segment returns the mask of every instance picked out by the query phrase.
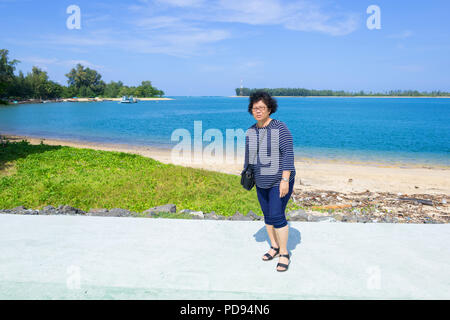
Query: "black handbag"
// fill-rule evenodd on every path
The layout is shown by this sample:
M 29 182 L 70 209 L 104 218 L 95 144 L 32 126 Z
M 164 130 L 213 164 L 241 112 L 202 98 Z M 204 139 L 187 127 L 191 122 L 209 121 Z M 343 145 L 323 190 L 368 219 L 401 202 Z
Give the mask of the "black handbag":
M 251 190 L 255 184 L 254 172 L 253 165 L 249 162 L 242 172 L 241 173 L 241 185 L 247 190 Z M 259 151 L 259 142 L 257 146 L 257 151 L 252 161 L 253 163 Z M 266 129 L 264 133 L 265 135 L 268 129 Z M 264 139 L 263 137 L 261 140 Z

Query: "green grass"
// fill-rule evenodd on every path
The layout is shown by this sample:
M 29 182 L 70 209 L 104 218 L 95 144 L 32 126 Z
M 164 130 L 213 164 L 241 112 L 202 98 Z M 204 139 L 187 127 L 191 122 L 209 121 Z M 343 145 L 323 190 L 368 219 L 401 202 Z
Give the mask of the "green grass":
M 250 210 L 262 215 L 255 188 L 249 191 L 242 188 L 239 176 L 163 163 L 140 155 L 118 152 L 76 148 L 64 146 L 52 146 L 44 144 L 32 145 L 25 139 L 20 142 L 7 142 L 0 146 L 0 209 L 7 209 L 22 205 L 28 208 L 39 209 L 47 205 L 57 206 L 63 204 L 69 205 L 87 211 L 92 208 L 121 208 L 141 212 L 152 207 L 169 203 L 175 204 L 178 210 L 189 209 L 229 216 L 234 214 L 237 210 L 245 215 Z M 292 209 L 292 199 L 287 207 Z

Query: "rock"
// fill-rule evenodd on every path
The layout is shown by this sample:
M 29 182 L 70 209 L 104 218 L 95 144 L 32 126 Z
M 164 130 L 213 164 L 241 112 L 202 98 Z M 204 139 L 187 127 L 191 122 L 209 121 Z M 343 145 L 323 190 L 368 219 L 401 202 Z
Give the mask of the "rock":
M 59 214 L 70 215 L 85 215 L 86 213 L 80 209 L 76 208 L 66 205 L 61 205 L 56 209 Z
M 287 215 L 290 221 L 308 221 L 308 215 L 303 209 L 299 209 L 297 210 L 291 211 L 287 213 Z
M 357 218 L 357 222 L 360 223 L 366 223 L 371 221 L 368 217 L 362 216 L 358 216 Z
M 27 210 L 27 208 L 26 207 L 22 205 L 23 206 L 18 206 L 14 208 L 10 209 L 9 208 L 9 213 L 12 214 L 26 214 Z
M 108 216 L 115 217 L 127 217 L 131 216 L 131 212 L 125 209 L 119 208 L 113 208 L 108 211 Z
M 192 211 L 188 213 L 192 216 L 192 219 L 204 219 L 204 215 L 202 211 Z
M 39 211 L 38 210 L 28 209 L 26 210 L 25 211 L 24 209 L 23 214 L 28 215 L 38 215 L 39 213 Z
M 263 219 L 263 217 L 258 215 L 251 210 L 250 210 L 247 215 L 249 217 L 253 219 L 254 220 L 255 220 L 259 221 Z
M 142 212 L 147 216 L 155 216 L 162 212 L 176 213 L 176 205 L 174 204 L 167 204 L 165 205 L 153 207 Z M 179 212 L 182 213 L 183 210 Z
M 229 220 L 231 220 L 238 221 L 236 220 L 243 221 L 249 221 L 254 220 L 251 217 L 245 216 L 238 211 L 236 211 L 236 213 L 232 216 L 231 216 Z
M 85 214 L 88 216 L 109 216 L 108 209 L 104 208 L 93 208 L 89 210 L 90 211 Z
M 58 214 L 57 209 L 51 205 L 50 205 L 43 207 L 39 212 L 40 215 L 51 215 Z
M 311 215 L 308 217 L 308 221 L 313 222 L 336 222 L 336 219 L 332 218 L 334 217 L 326 216 L 321 216 Z
M 343 220 L 343 216 L 339 214 L 334 214 L 333 217 L 335 220 L 341 222 Z
M 219 218 L 214 212 L 213 210 L 213 212 L 204 214 L 204 219 L 213 220 L 219 220 Z
M 349 216 L 344 216 L 342 221 L 345 222 L 357 222 L 358 219 L 357 216 L 353 215 L 347 215 Z
M 168 212 L 173 213 L 177 212 L 177 206 L 173 204 L 164 204 L 166 205 L 158 206 L 146 210 L 143 212 L 147 211 L 160 212 Z

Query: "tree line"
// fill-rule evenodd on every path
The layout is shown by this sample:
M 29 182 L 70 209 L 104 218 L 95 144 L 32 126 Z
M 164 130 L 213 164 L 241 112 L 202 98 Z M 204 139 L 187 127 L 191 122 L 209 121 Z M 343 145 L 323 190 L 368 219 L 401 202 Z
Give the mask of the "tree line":
M 152 86 L 151 81 L 142 81 L 140 86 L 126 86 L 121 81 L 106 83 L 101 79 L 102 77 L 97 71 L 78 64 L 65 75 L 68 79 L 67 86 L 62 85 L 49 79 L 47 72 L 35 66 L 25 76 L 21 70 L 17 75 L 15 74 L 16 66 L 20 61 L 16 60 L 10 60 L 8 57 L 9 51 L 5 49 L 0 49 L 0 102 L 6 103 L 12 100 L 43 99 L 69 98 L 76 97 L 94 97 L 117 98 L 125 95 L 139 97 L 160 97 L 164 95 L 164 92 Z
M 377 93 L 360 91 L 356 92 L 348 92 L 341 90 L 337 91 L 329 90 L 319 90 L 300 88 L 272 88 L 256 89 L 242 88 L 242 95 L 241 92 L 241 88 L 236 88 L 235 91 L 237 96 L 249 96 L 253 93 L 257 91 L 263 90 L 267 92 L 272 96 L 341 96 L 450 96 L 449 92 L 440 91 L 424 92 L 420 92 L 416 90 L 392 90 L 382 93 Z

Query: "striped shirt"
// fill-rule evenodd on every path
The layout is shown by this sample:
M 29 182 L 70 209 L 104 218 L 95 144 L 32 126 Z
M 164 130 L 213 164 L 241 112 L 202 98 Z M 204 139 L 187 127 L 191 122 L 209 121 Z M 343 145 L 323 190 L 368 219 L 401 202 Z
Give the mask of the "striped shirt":
M 296 172 L 294 164 L 293 141 L 291 133 L 284 122 L 274 119 L 272 119 L 267 126 L 260 128 L 256 127 L 256 123 L 247 129 L 246 134 L 245 156 L 244 169 L 250 164 L 253 165 L 256 186 L 260 188 L 269 188 L 280 185 L 283 170 L 291 171 L 289 180 L 292 181 L 295 177 Z M 258 156 L 255 155 L 259 144 Z

